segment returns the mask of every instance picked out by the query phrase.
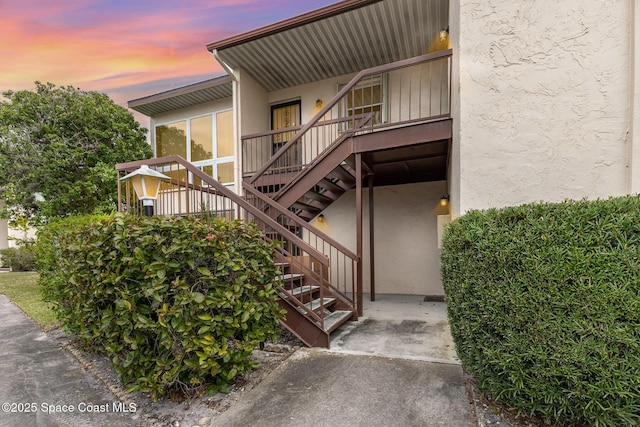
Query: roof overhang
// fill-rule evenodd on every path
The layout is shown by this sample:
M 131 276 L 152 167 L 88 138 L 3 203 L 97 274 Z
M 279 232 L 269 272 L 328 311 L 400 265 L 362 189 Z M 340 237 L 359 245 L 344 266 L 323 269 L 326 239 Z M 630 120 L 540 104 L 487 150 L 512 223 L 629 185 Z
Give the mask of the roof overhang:
M 232 95 L 232 80 L 230 76 L 223 76 L 190 85 L 163 92 L 149 96 L 129 101 L 128 107 L 145 115 L 151 116 L 170 111 L 195 105 L 231 97 Z
M 268 91 L 273 91 L 355 72 L 363 69 L 418 56 L 427 52 L 432 44 L 437 41 L 440 31 L 448 27 L 448 14 L 449 0 L 348 0 L 265 27 L 207 45 L 207 47 L 226 68 L 243 69 Z

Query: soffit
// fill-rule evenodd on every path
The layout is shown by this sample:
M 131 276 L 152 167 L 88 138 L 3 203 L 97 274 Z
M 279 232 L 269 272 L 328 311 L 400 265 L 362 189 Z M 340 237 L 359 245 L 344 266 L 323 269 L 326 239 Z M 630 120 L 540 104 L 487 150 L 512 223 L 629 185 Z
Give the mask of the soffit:
M 381 151 L 366 153 L 363 158 L 373 171 L 375 186 L 395 185 L 411 183 L 446 180 L 446 175 L 448 155 L 448 140 L 440 140 L 413 146 Z
M 232 79 L 228 76 L 223 76 L 186 86 L 134 100 L 128 102 L 128 107 L 132 109 L 148 116 L 156 115 L 161 113 L 230 97 L 232 96 Z
M 361 2 L 364 6 L 319 19 L 320 14 L 313 14 L 292 24 L 291 20 L 283 22 L 279 31 L 277 24 L 245 34 L 233 38 L 208 45 L 208 49 L 216 53 L 217 57 L 233 69 L 240 68 L 246 71 L 268 91 L 273 91 L 359 71 L 370 67 L 406 59 L 424 54 L 439 35 L 439 31 L 448 26 L 448 0 L 385 0 L 376 2 Z M 344 4 L 355 2 L 345 0 Z

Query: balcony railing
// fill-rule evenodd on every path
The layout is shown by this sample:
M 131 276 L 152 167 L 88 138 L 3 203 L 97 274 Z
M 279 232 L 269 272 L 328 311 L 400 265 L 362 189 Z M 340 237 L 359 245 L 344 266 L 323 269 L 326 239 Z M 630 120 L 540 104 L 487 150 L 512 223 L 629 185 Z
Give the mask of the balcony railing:
M 287 181 L 286 175 L 293 176 L 332 146 L 357 133 L 374 131 L 386 128 L 405 126 L 450 117 L 451 81 L 451 50 L 445 50 L 367 69 L 360 72 L 304 126 L 242 136 L 243 174 L 253 185 L 264 176 L 278 174 Z M 294 135 L 276 153 L 272 152 L 277 135 L 290 134 L 295 131 Z M 373 120 L 361 124 L 362 117 L 369 114 L 373 116 Z

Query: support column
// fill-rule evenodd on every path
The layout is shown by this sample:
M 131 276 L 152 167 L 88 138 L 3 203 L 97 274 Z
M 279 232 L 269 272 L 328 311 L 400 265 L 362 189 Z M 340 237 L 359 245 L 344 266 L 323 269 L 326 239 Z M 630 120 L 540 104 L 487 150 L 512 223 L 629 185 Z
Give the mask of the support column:
M 3 219 L 0 219 L 0 249 L 4 249 L 8 248 L 8 221 Z M 4 202 L 0 200 L 0 209 L 4 208 Z
M 374 216 L 374 176 L 371 172 L 368 176 L 369 196 L 369 245 L 370 249 L 369 253 L 370 267 L 370 300 L 374 302 L 376 298 L 375 293 L 375 261 Z
M 630 38 L 629 43 L 630 47 L 629 52 L 630 57 L 629 66 L 630 81 L 629 94 L 629 124 L 628 137 L 627 160 L 627 194 L 636 194 L 640 193 L 640 56 L 637 51 L 640 46 L 640 9 L 634 0 L 630 0 Z
M 356 300 L 358 316 L 363 316 L 363 280 L 362 276 L 363 270 L 362 264 L 363 258 L 363 227 L 362 218 L 363 200 L 362 183 L 363 179 L 362 172 L 362 156 L 359 152 L 355 154 L 356 172 L 356 246 L 356 254 L 358 258 L 357 271 L 357 300 Z

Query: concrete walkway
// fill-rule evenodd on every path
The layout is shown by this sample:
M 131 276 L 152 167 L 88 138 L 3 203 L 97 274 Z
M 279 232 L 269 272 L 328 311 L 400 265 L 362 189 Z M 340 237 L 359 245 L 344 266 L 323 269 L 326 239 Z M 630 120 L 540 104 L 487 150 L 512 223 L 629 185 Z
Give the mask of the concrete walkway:
M 337 354 L 314 349 L 301 349 L 273 372 L 260 384 L 240 398 L 230 409 L 214 419 L 210 426 L 232 426 L 289 427 L 307 425 L 322 427 L 356 426 L 369 427 L 421 426 L 473 427 L 477 425 L 473 416 L 473 409 L 467 398 L 460 366 L 419 361 L 347 354 Z
M 449 330 L 445 303 L 424 302 L 424 296 L 381 295 L 376 302 L 366 302 L 365 316 L 356 322 L 343 326 L 332 339 L 331 350 L 301 349 L 280 366 L 255 388 L 244 395 L 227 411 L 212 420 L 211 426 L 238 426 L 284 427 L 306 425 L 333 427 L 337 426 L 388 427 L 430 426 L 469 427 L 477 425 L 473 406 L 467 396 L 462 371 Z
M 227 411 L 211 420 L 210 426 L 279 427 L 307 425 L 322 426 L 416 426 L 427 427 L 434 426 L 469 427 L 476 426 L 473 407 L 468 401 L 461 368 L 453 350 L 446 317 L 446 307 L 441 303 L 426 303 L 415 297 L 385 297 L 365 309 L 368 316 L 349 326 L 335 336 L 331 350 L 300 349 L 253 389 L 239 396 L 238 401 Z M 0 401 L 3 405 L 0 414 L 0 426 L 133 426 L 141 424 L 139 414 L 124 411 L 126 407 L 51 338 L 45 334 L 19 309 L 4 296 L 0 294 Z
M 137 424 L 137 414 L 123 411 L 131 409 L 126 407 L 89 373 L 67 352 L 58 347 L 56 343 L 39 329 L 23 312 L 10 302 L 6 296 L 0 294 L 0 376 L 1 380 L 0 399 L 2 406 L 0 413 L 0 426 L 106 426 L 131 426 Z
M 367 294 L 364 300 L 364 315 L 356 322 L 348 322 L 332 334 L 331 350 L 340 353 L 369 355 L 452 364 L 460 364 L 450 330 L 445 302 L 436 302 L 424 301 L 424 296 L 416 295 L 384 295 L 377 295 L 376 301 L 371 302 Z

